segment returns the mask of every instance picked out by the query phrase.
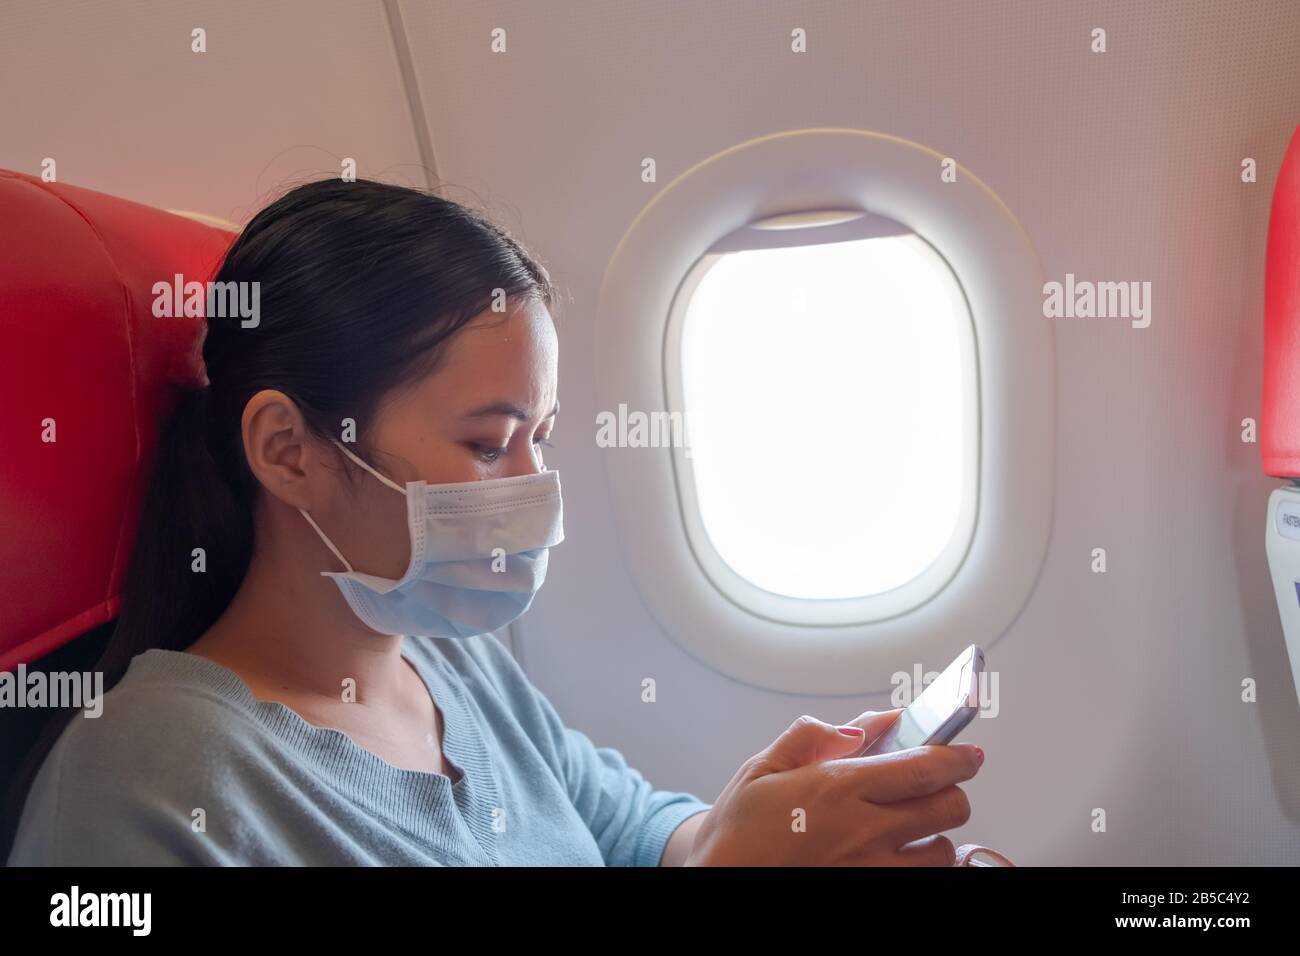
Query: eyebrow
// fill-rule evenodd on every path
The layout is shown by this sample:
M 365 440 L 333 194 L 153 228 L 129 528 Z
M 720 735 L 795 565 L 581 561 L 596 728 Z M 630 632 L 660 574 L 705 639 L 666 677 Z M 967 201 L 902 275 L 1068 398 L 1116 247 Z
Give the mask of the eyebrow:
M 509 402 L 499 401 L 481 407 L 466 413 L 463 417 L 468 418 L 499 416 L 507 416 L 525 422 L 529 416 L 527 411 Z M 558 400 L 551 412 L 545 418 L 557 416 L 560 407 Z

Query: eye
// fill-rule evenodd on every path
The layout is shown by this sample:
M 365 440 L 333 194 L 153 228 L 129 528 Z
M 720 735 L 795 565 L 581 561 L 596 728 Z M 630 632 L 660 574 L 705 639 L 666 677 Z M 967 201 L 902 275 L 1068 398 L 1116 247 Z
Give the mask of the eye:
M 539 445 L 543 445 L 547 447 L 555 447 L 550 441 L 545 438 L 539 437 L 534 438 L 534 444 Z
M 473 444 L 472 446 L 476 454 L 485 462 L 490 464 L 496 462 L 500 456 L 507 450 L 503 447 L 494 447 L 477 444 Z

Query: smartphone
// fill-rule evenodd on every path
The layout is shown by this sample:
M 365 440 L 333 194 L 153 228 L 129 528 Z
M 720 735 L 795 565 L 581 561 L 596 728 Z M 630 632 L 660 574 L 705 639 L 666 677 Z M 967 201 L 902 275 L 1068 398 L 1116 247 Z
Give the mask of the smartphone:
M 984 653 L 977 645 L 971 645 L 956 658 L 899 716 L 888 728 L 871 742 L 860 755 L 868 756 L 892 752 L 929 744 L 946 744 L 952 741 L 978 713 L 980 707 L 979 692 L 979 675 L 984 671 Z

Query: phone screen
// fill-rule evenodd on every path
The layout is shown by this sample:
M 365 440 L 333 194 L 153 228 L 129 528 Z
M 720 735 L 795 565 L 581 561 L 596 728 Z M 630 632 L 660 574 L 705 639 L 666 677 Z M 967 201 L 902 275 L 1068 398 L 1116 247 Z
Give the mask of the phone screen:
M 867 753 L 886 753 L 924 745 L 932 740 L 937 733 L 952 721 L 955 713 L 963 707 L 978 708 L 978 694 L 973 689 L 972 674 L 977 656 L 975 649 L 968 649 L 948 666 L 916 699 L 882 735 L 867 748 Z

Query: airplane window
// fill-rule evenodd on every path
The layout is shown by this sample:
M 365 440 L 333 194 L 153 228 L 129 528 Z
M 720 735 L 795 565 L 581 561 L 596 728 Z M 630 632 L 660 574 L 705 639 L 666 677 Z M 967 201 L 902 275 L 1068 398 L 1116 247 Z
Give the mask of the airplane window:
M 894 136 L 850 129 L 807 129 L 760 137 L 710 156 L 661 189 L 628 226 L 604 273 L 594 323 L 596 425 L 623 556 L 646 607 L 666 635 L 720 673 L 754 685 L 790 693 L 851 694 L 890 670 L 896 656 L 953 658 L 954 642 L 990 644 L 1010 626 L 1034 587 L 1049 542 L 1055 484 L 1056 361 L 1053 323 L 1042 321 L 1043 267 L 1028 235 L 1004 201 L 967 169 L 951 182 L 938 183 L 941 154 Z
M 687 441 L 678 475 L 698 513 L 691 525 L 730 569 L 757 588 L 792 599 L 850 599 L 882 594 L 917 577 L 951 545 L 975 470 L 968 461 L 975 418 L 967 406 L 973 374 L 972 319 L 959 283 L 944 259 L 922 238 L 909 234 L 819 244 L 757 249 L 707 256 L 684 305 L 679 340 L 680 394 Z

